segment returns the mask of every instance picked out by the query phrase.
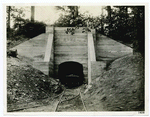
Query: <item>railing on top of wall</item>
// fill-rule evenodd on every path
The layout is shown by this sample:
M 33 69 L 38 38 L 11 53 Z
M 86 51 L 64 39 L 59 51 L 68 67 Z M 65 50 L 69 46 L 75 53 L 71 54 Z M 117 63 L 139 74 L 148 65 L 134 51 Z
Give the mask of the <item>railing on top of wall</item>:
M 95 52 L 94 41 L 92 33 L 88 33 L 88 86 L 91 82 L 91 62 L 96 61 L 96 56 Z

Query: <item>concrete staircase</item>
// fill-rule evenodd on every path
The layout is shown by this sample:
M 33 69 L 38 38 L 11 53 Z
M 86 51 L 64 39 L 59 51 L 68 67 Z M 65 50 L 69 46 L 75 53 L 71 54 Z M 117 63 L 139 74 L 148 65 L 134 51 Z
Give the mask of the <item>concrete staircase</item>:
M 65 31 L 68 28 L 56 28 L 54 32 L 55 32 L 54 35 L 55 35 L 54 38 L 54 73 L 56 78 L 57 78 L 58 72 L 58 65 L 64 62 L 69 61 L 73 61 L 81 63 L 83 66 L 83 70 L 85 79 L 88 79 L 88 57 L 87 40 L 87 35 L 86 33 L 82 33 L 82 30 L 77 28 L 75 34 L 71 35 L 72 34 L 66 34 Z

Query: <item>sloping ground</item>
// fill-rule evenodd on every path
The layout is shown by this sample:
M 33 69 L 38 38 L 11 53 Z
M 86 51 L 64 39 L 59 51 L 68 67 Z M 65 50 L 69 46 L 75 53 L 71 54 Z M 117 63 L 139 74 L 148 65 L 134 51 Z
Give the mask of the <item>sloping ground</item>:
M 49 100 L 62 91 L 61 87 L 57 81 L 56 81 L 52 78 L 48 78 L 48 76 L 47 76 L 40 71 L 36 69 L 35 69 L 30 65 L 31 61 L 23 58 L 23 57 L 18 56 L 18 58 L 8 57 L 7 60 L 7 107 L 8 111 L 19 110 L 17 109 L 23 108 L 27 108 L 37 106 L 37 102 L 39 103 L 40 101 L 40 107 L 42 104 L 41 105 L 42 101 L 44 99 L 50 98 L 49 99 L 44 101 L 42 102 L 48 104 Z M 20 105 L 22 106 L 19 106 Z
M 84 101 L 88 111 L 102 111 L 100 110 L 107 111 L 143 111 L 144 109 L 144 66 L 143 59 L 140 55 L 136 54 L 138 55 L 129 55 L 116 60 L 112 62 L 107 71 L 105 71 L 93 82 L 92 86 L 89 91 L 85 94 L 83 95 Z

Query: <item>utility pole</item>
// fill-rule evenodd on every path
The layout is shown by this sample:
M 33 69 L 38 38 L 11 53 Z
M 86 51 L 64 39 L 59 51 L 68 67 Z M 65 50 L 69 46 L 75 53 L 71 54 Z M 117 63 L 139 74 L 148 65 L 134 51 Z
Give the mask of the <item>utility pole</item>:
M 11 6 L 8 6 L 8 28 L 7 26 L 8 30 L 8 33 L 10 33 L 10 16 L 11 10 Z
M 104 20 L 103 11 L 103 5 L 101 8 L 101 13 L 102 11 L 101 16 L 101 33 L 104 34 L 104 27 L 103 18 Z
M 35 6 L 31 6 L 31 22 L 34 22 L 34 18 L 35 10 Z

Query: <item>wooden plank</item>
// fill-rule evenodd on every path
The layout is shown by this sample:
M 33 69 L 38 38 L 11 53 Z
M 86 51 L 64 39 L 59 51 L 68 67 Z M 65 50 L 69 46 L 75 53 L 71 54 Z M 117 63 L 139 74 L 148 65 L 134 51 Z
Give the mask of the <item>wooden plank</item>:
M 71 34 L 67 34 L 64 32 L 60 33 L 62 32 L 56 33 L 55 31 L 55 38 L 61 38 L 61 36 L 66 37 L 74 37 L 87 38 L 87 34 L 83 33 L 76 33 L 72 35 Z
M 87 60 L 77 59 L 66 59 L 68 60 L 65 59 L 60 61 L 56 61 L 53 63 L 58 64 L 60 64 L 67 61 L 73 61 L 78 62 L 82 64 L 83 63 L 87 63 Z
M 55 27 L 55 31 L 66 31 L 67 29 L 68 28 L 74 28 L 76 27 Z M 88 28 L 86 27 L 79 27 L 79 29 L 76 28 L 75 31 L 76 32 L 82 32 L 84 28 Z M 91 32 L 94 33 L 95 33 L 95 29 L 91 29 Z
M 65 52 L 59 52 L 58 54 L 58 52 L 54 54 L 54 57 L 58 57 L 69 56 L 74 56 L 83 57 L 87 57 L 88 55 L 88 53 L 87 52 L 83 53 L 79 53 Z
M 55 52 L 60 51 L 69 51 L 76 52 L 80 51 L 85 52 L 87 51 L 87 46 L 57 46 L 53 49 L 55 49 Z
M 98 40 L 97 38 L 96 44 L 97 46 L 102 45 L 118 45 L 116 44 L 120 45 L 121 43 L 111 40 L 103 39 Z
M 65 30 L 55 30 L 56 35 L 58 33 L 65 33 L 66 34 L 67 29 Z M 82 31 L 84 30 L 75 30 L 73 35 L 76 33 L 81 33 L 85 34 L 87 33 Z M 69 35 L 72 33 L 68 32 Z
M 97 52 L 97 56 L 98 55 L 105 57 L 114 57 L 114 56 L 118 57 L 124 55 L 131 54 L 132 52 L 133 51 L 129 52 L 131 51 L 125 51 L 111 50 L 103 50 L 105 49 L 101 50 L 103 49 L 99 50 L 98 48 Z
M 63 38 L 61 39 L 55 39 L 54 44 L 58 46 L 66 46 L 64 45 L 69 46 L 82 46 L 80 45 L 84 46 L 87 46 L 87 40 L 82 38 Z
M 55 45 L 60 46 L 87 46 L 87 43 L 85 42 L 68 42 L 64 43 L 58 42 L 60 43 L 55 43 Z
M 61 41 L 66 41 L 64 42 L 71 41 L 82 41 L 87 42 L 87 38 L 82 36 L 71 36 L 65 35 L 67 36 L 55 36 L 55 41 L 58 41 L 56 40 Z
M 75 61 L 81 63 L 86 63 L 88 60 L 88 58 L 83 58 L 85 59 L 81 58 L 70 58 L 72 57 L 68 58 L 67 57 L 65 58 L 55 58 L 55 63 L 69 61 Z
M 60 30 L 67 30 L 67 28 L 76 28 L 74 27 L 55 27 L 55 31 Z M 75 30 L 82 30 L 83 28 L 87 28 L 85 27 L 78 27 L 80 28 Z
M 88 57 L 89 56 L 81 55 L 81 54 L 77 56 L 72 54 L 73 55 L 69 54 L 71 55 L 64 54 L 58 55 L 59 54 L 55 55 L 55 60 L 58 59 L 62 59 L 60 58 L 65 59 L 70 58 L 74 58 L 79 59 L 77 58 L 82 59 L 87 59 Z
M 59 55 L 57 56 L 66 55 L 70 56 L 73 55 L 78 56 L 83 55 L 87 56 L 88 52 L 87 54 L 87 51 L 73 51 L 75 52 L 67 51 L 55 51 L 54 54 L 55 56 Z
M 133 49 L 126 46 L 118 46 L 120 45 L 116 46 L 114 45 L 110 46 L 106 45 L 101 45 L 103 46 L 99 46 L 98 45 L 97 50 L 108 51 L 112 52 L 110 51 L 115 52 L 119 52 L 119 51 L 132 53 Z

